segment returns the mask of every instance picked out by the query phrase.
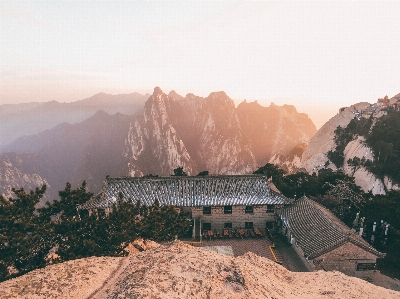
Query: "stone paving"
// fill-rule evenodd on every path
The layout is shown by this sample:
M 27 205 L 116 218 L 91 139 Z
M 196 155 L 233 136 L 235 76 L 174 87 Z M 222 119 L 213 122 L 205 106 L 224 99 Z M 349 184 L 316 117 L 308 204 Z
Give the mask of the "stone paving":
M 248 252 L 252 252 L 258 255 L 269 259 L 275 261 L 274 257 L 270 249 L 272 242 L 268 238 L 264 237 L 264 238 L 255 239 L 249 238 L 237 239 L 239 238 L 219 239 L 203 240 L 201 244 L 197 244 L 193 243 L 194 246 L 199 247 L 219 247 L 217 246 L 225 247 L 227 246 L 232 248 L 233 254 L 234 257 L 240 256 Z M 284 259 L 280 252 L 275 249 L 273 249 L 275 255 L 278 261 L 284 266 L 288 268 Z

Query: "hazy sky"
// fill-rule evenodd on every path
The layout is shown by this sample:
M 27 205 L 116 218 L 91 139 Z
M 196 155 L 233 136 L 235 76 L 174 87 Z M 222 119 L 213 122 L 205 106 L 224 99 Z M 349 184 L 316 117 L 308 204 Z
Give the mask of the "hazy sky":
M 0 0 L 0 104 L 53 100 L 69 102 L 89 97 L 99 92 L 113 93 L 150 92 L 159 85 L 166 93 L 173 89 L 183 95 L 190 92 L 200 96 L 207 96 L 210 92 L 222 90 L 238 102 L 244 99 L 256 100 L 267 107 L 272 101 L 279 105 L 286 103 L 295 105 L 299 111 L 308 113 L 318 127 L 336 113 L 340 107 L 362 101 L 375 102 L 378 97 L 392 96 L 400 92 L 400 2 L 349 2 L 214 1 L 13 1 Z

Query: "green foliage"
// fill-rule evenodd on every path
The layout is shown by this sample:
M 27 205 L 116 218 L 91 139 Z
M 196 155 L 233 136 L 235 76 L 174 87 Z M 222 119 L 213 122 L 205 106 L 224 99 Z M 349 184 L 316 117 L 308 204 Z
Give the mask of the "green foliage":
M 187 174 L 183 169 L 183 167 L 179 167 L 173 170 L 174 173 L 173 176 L 187 176 Z
M 381 220 L 390 224 L 389 232 L 387 238 L 387 242 L 384 242 L 383 230 L 379 231 L 378 228 L 375 237 L 375 241 L 373 245 L 379 250 L 386 253 L 386 257 L 379 262 L 379 268 L 382 273 L 400 279 L 400 260 L 398 252 L 400 245 L 400 234 L 399 230 L 400 226 L 400 219 L 398 216 L 400 213 L 400 191 L 391 191 L 384 195 L 377 195 L 365 202 L 365 204 L 361 207 L 360 216 L 364 216 L 366 218 L 365 223 L 366 227 L 365 232 L 367 236 L 367 240 L 369 240 L 372 233 L 372 226 L 375 221 L 379 227 Z
M 1 282 L 7 279 L 8 275 L 8 270 L 6 264 L 5 264 L 2 262 L 0 262 L 0 282 Z
M 77 205 L 82 204 L 90 199 L 93 195 L 93 193 L 87 192 L 86 181 L 83 181 L 82 186 L 74 190 L 71 188 L 71 184 L 67 181 L 65 189 L 59 192 L 60 200 L 54 200 L 51 204 L 47 202 L 45 207 L 39 210 L 41 214 L 46 216 L 60 214 L 63 220 L 69 219 L 77 215 L 77 211 L 76 209 Z
M 362 215 L 366 217 L 367 220 L 366 224 L 371 224 L 375 221 L 379 222 L 383 220 L 391 224 L 392 227 L 400 228 L 400 217 L 399 219 L 400 211 L 400 191 L 391 191 L 384 195 L 376 195 L 370 200 L 366 201 L 362 210 Z
M 44 258 L 54 243 L 49 225 L 49 218 L 46 219 L 35 212 L 35 205 L 39 202 L 46 190 L 46 184 L 27 193 L 22 189 L 11 189 L 16 196 L 7 200 L 0 198 L 0 255 L 1 259 L 0 264 L 7 266 L 13 266 L 21 275 L 38 267 L 44 266 L 45 262 Z
M 45 193 L 46 185 L 27 194 L 23 189 L 13 190 L 16 198 L 7 200 L 0 198 L 0 281 L 10 278 L 7 267 L 11 266 L 17 269 L 19 275 L 44 266 L 48 263 L 45 259 L 51 248 L 56 248 L 61 261 L 92 256 L 118 256 L 125 255 L 124 247 L 129 243 L 140 237 L 158 241 L 172 240 L 177 235 L 182 235 L 187 232 L 190 224 L 187 220 L 188 215 L 179 212 L 172 206 L 160 206 L 158 200 L 148 207 L 143 205 L 139 202 L 133 203 L 129 200 L 124 199 L 122 193 L 108 216 L 102 209 L 91 215 L 86 211 L 77 212 L 77 205 L 85 202 L 93 196 L 86 189 L 86 183 L 84 183 L 76 189 L 71 189 L 71 184 L 67 183 L 65 189 L 59 192 L 60 200 L 49 203 L 43 208 L 35 210 L 35 205 Z
M 183 213 L 179 213 L 175 210 L 174 206 L 164 206 L 160 207 L 157 200 L 153 205 L 149 207 L 148 213 L 144 215 L 141 221 L 141 229 L 140 234 L 143 238 L 152 240 L 157 241 L 168 241 L 173 240 L 175 236 L 179 236 L 185 234 L 188 229 L 190 224 L 188 220 L 188 215 Z
M 201 171 L 201 172 L 196 175 L 199 176 L 208 176 L 209 174 L 209 172 L 207 171 Z
M 344 158 L 343 151 L 348 143 L 358 136 L 362 136 L 366 137 L 366 143 L 373 151 L 375 156 L 373 161 L 362 159 L 356 157 L 347 161 L 349 165 L 353 167 L 354 173 L 359 166 L 364 166 L 370 171 L 381 179 L 388 175 L 395 183 L 400 183 L 400 161 L 399 157 L 400 151 L 400 111 L 389 109 L 386 115 L 380 118 L 375 119 L 376 123 L 372 126 L 374 120 L 372 116 L 368 119 L 364 118 L 359 119 L 355 118 L 344 128 L 339 126 L 335 131 L 335 142 L 336 146 L 335 150 L 327 153 L 329 160 L 333 162 L 338 168 L 343 166 Z
M 371 133 L 367 135 L 366 142 L 373 150 L 375 157 L 374 161 L 371 163 L 366 165 L 369 170 L 382 179 L 386 175 L 393 179 L 396 183 L 400 183 L 400 161 L 399 157 L 400 151 L 400 111 L 389 110 L 387 115 L 382 117 L 376 121 L 376 123 L 372 129 Z
M 334 151 L 330 151 L 327 153 L 328 159 L 334 163 L 337 168 L 342 167 L 344 162 L 344 156 L 343 152 L 348 143 L 355 139 L 358 136 L 365 136 L 369 133 L 371 126 L 373 122 L 373 117 L 367 118 L 362 118 L 358 119 L 354 117 L 347 126 L 343 128 L 339 126 L 334 131 L 335 135 L 334 139 L 335 141 L 336 147 Z
M 272 179 L 274 183 L 277 187 L 280 190 L 283 184 L 283 178 L 286 173 L 286 172 L 275 165 L 270 163 L 265 164 L 267 165 L 261 167 L 252 173 L 257 174 L 262 174 L 270 178 L 272 177 Z
M 268 177 L 272 177 L 272 181 L 281 192 L 286 196 L 290 198 L 298 197 L 298 198 L 304 195 L 311 196 L 324 195 L 329 188 L 325 183 L 330 183 L 335 186 L 337 180 L 345 181 L 350 185 L 353 190 L 359 191 L 359 187 L 355 185 L 354 178 L 347 176 L 341 170 L 333 171 L 330 169 L 321 169 L 317 177 L 316 173 L 311 175 L 307 173 L 299 172 L 295 174 L 285 175 L 285 172 L 277 166 L 269 163 L 254 172 L 254 174 L 263 174 Z
M 63 261 L 92 256 L 119 256 L 124 255 L 123 247 L 122 246 L 123 240 L 117 231 L 118 227 L 114 222 L 109 220 L 105 215 L 93 215 L 85 217 L 81 220 L 64 221 L 56 226 L 56 231 L 61 237 L 59 241 L 59 248 L 57 253 Z
M 344 153 L 337 148 L 336 149 L 335 151 L 330 150 L 327 154 L 328 159 L 334 163 L 337 168 L 341 168 L 343 166 L 344 160 Z

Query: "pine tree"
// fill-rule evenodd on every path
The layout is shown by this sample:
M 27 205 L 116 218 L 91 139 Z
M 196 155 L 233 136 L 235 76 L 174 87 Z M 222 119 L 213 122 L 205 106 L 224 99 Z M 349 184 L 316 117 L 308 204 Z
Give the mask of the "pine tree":
M 0 210 L 0 236 L 1 240 L 0 253 L 2 268 L 7 267 L 13 267 L 21 274 L 25 273 L 34 269 L 44 266 L 46 262 L 45 258 L 49 251 L 54 245 L 54 240 L 51 231 L 49 218 L 43 217 L 35 211 L 35 206 L 43 196 L 46 190 L 46 185 L 26 193 L 24 189 L 11 189 L 16 196 L 7 200 L 1 197 Z

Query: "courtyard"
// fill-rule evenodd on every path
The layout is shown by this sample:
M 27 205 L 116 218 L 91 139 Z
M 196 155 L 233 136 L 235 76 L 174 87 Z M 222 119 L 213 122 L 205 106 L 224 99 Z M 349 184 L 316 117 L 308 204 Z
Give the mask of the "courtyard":
M 279 238 L 274 239 L 275 248 L 269 237 L 258 238 L 258 239 L 249 238 L 237 239 L 239 238 L 217 239 L 205 239 L 201 242 L 195 242 L 191 243 L 193 246 L 200 247 L 210 250 L 216 251 L 222 254 L 238 257 L 248 252 L 252 252 L 258 255 L 280 263 L 283 266 L 291 271 L 298 272 L 307 272 L 307 269 L 291 246 Z

